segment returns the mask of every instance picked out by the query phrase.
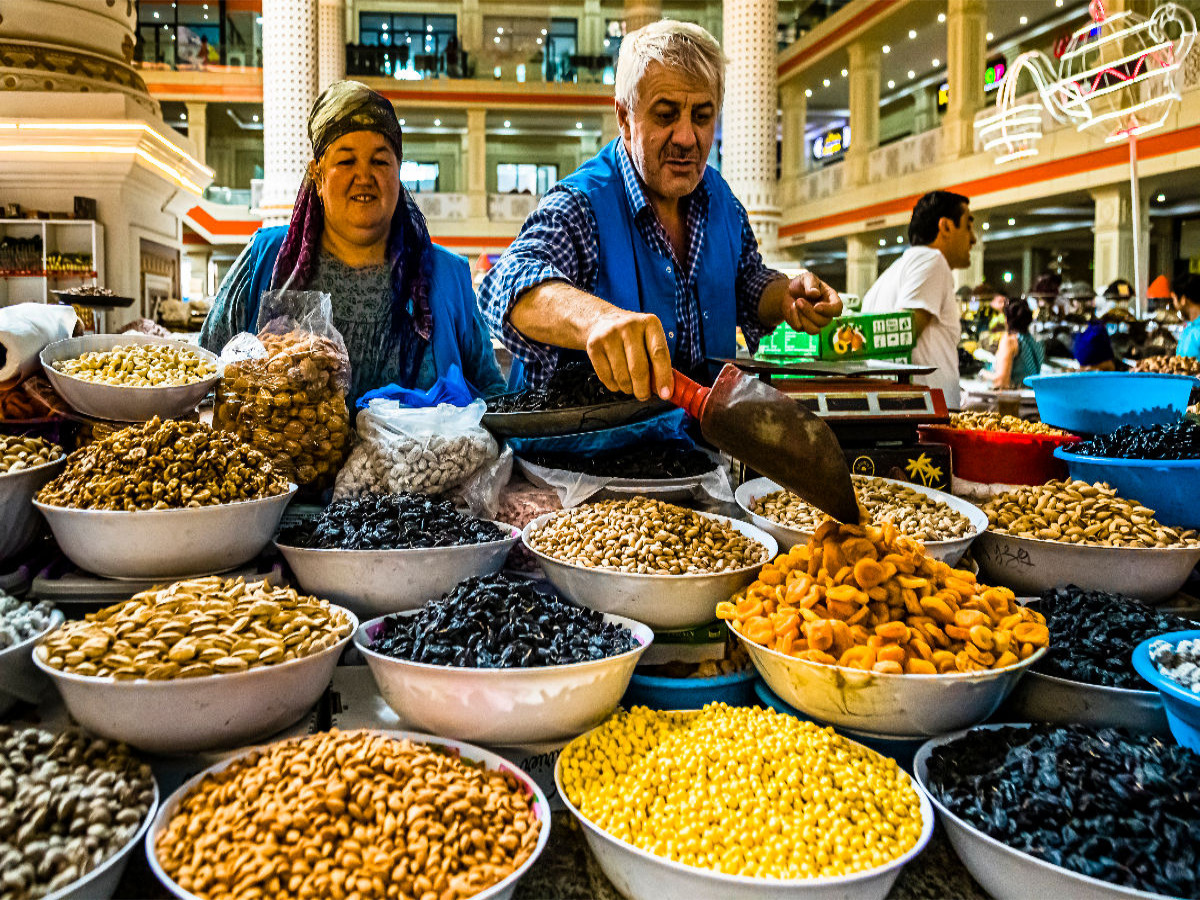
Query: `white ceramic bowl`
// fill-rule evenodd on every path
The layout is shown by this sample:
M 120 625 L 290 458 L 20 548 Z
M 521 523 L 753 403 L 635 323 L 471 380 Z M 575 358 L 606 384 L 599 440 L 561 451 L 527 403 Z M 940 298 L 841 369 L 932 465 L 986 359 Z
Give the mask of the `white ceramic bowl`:
M 933 809 L 924 791 L 912 782 L 919 797 L 923 826 L 916 844 L 904 855 L 882 866 L 848 876 L 785 880 L 736 876 L 682 864 L 652 854 L 607 833 L 584 816 L 569 800 L 561 782 L 562 757 L 571 749 L 569 744 L 561 753 L 555 767 L 555 783 L 562 802 L 582 827 L 587 844 L 605 874 L 621 895 L 629 900 L 779 900 L 783 898 L 802 898 L 808 900 L 882 900 L 886 897 L 902 868 L 920 854 L 930 840 L 934 824 Z
M 715 618 L 716 605 L 753 581 L 764 564 L 777 556 L 778 545 L 774 538 L 757 527 L 741 521 L 708 513 L 698 513 L 724 523 L 765 546 L 768 551 L 762 562 L 735 570 L 709 574 L 662 575 L 629 573 L 611 569 L 593 568 L 560 561 L 533 548 L 530 539 L 555 513 L 547 513 L 532 520 L 522 532 L 523 543 L 538 560 L 551 584 L 567 597 L 583 606 L 605 613 L 626 617 L 660 630 L 678 630 L 709 622 Z
M 89 382 L 61 372 L 53 367 L 54 362 L 78 357 L 88 352 L 111 350 L 114 346 L 135 344 L 176 346 L 190 350 L 215 365 L 217 361 L 216 355 L 196 345 L 176 340 L 145 335 L 127 333 L 123 334 L 89 335 L 53 342 L 41 351 L 40 360 L 52 386 L 76 411 L 95 418 L 123 422 L 142 422 L 157 416 L 166 419 L 179 417 L 193 410 L 219 379 L 219 373 L 189 385 L 156 387 L 131 387 Z
M 425 731 L 494 746 L 518 746 L 573 737 L 599 724 L 616 708 L 627 687 L 638 660 L 653 640 L 652 630 L 636 621 L 607 615 L 604 621 L 627 627 L 636 637 L 640 646 L 617 656 L 588 662 L 532 668 L 460 668 L 405 661 L 372 651 L 369 645 L 384 616 L 362 624 L 355 637 L 355 645 L 366 658 L 382 696 L 404 723 Z M 416 610 L 400 614 L 410 616 L 420 613 Z
M 936 809 L 954 850 L 975 880 L 996 900 L 1028 900 L 1032 898 L 1053 898 L 1063 900 L 1126 900 L 1132 898 L 1163 900 L 1160 895 L 1123 887 L 1086 876 L 1041 860 L 1008 846 L 978 830 L 946 808 L 927 788 L 929 759 L 934 748 L 962 736 L 966 731 L 959 732 L 932 739 L 921 746 L 915 755 L 913 769 L 914 775 Z M 995 730 L 1000 725 L 982 725 L 977 728 Z
M 867 735 L 893 740 L 908 740 L 946 733 L 983 721 L 999 707 L 1030 665 L 1046 652 L 1043 648 L 1027 659 L 1005 669 L 932 675 L 885 674 L 798 659 L 767 648 L 748 639 L 731 627 L 750 655 L 752 661 L 769 688 L 790 706 L 823 722 Z
M 1150 603 L 1169 598 L 1183 585 L 1200 558 L 1200 548 L 1136 548 L 1083 545 L 1011 536 L 990 531 L 980 536 L 973 553 L 980 565 L 980 581 L 1009 587 L 1019 596 L 1038 595 L 1044 590 L 1075 585 L 1082 589 L 1118 593 Z
M 967 517 L 975 531 L 967 536 L 951 540 L 922 542 L 929 555 L 950 565 L 955 565 L 979 535 L 986 531 L 988 526 L 988 516 L 974 504 L 950 494 L 920 485 L 889 479 L 880 479 L 895 484 L 900 484 L 935 499 Z M 753 511 L 752 506 L 758 498 L 781 490 L 780 485 L 766 478 L 758 478 L 740 485 L 735 492 L 735 498 L 738 504 L 749 516 L 754 524 L 777 539 L 781 551 L 785 552 L 798 543 L 807 543 L 812 534 L 777 522 Z
M 546 796 L 530 776 L 502 757 L 470 744 L 421 733 L 387 730 L 374 733 L 400 739 L 407 739 L 446 749 L 466 760 L 481 762 L 488 770 L 500 770 L 511 774 L 532 799 L 535 815 L 540 824 L 538 839 L 533 852 L 523 865 L 502 881 L 473 896 L 470 900 L 510 900 L 519 881 L 530 869 L 544 850 L 548 841 L 551 827 L 551 811 Z M 203 900 L 194 894 L 181 888 L 163 869 L 157 857 L 156 844 L 158 837 L 166 828 L 184 799 L 206 776 L 220 772 L 245 755 L 258 752 L 263 748 L 252 748 L 223 760 L 194 776 L 168 797 L 161 807 L 145 839 L 145 850 L 150 869 L 172 895 L 181 900 Z
M 429 600 L 439 598 L 465 579 L 498 572 L 521 533 L 514 526 L 495 522 L 511 536 L 481 544 L 433 548 L 373 550 L 309 549 L 275 543 L 305 591 L 346 606 L 362 619 L 394 612 L 417 609 Z
M 48 680 L 39 671 L 33 661 L 33 649 L 40 640 L 60 625 L 64 619 L 63 613 L 56 609 L 52 613 L 50 622 L 46 628 L 26 640 L 0 651 L 0 714 L 6 711 L 20 699 L 33 704 L 39 702 L 49 685 Z
M 37 535 L 42 523 L 33 505 L 33 498 L 42 487 L 55 477 L 65 465 L 65 455 L 54 461 L 29 469 L 0 474 L 0 561 L 13 557 L 28 546 Z
M 55 669 L 34 655 L 34 663 L 52 679 L 73 719 L 93 733 L 154 753 L 177 754 L 240 746 L 274 734 L 300 719 L 314 705 L 329 684 L 342 651 L 352 638 L 359 620 L 347 610 L 341 610 L 350 619 L 350 632 L 333 646 L 301 659 L 234 673 L 169 680 L 117 680 L 111 677 L 84 676 Z
M 87 510 L 33 502 L 49 523 L 60 548 L 79 568 L 106 577 L 136 579 L 179 579 L 231 570 L 253 558 L 270 542 L 285 509 L 298 487 L 292 483 L 286 493 L 262 499 L 191 508 L 136 511 Z
M 153 799 L 137 831 L 124 846 L 94 869 L 60 890 L 45 896 L 42 900 L 110 900 L 114 897 L 131 855 L 143 842 L 159 809 L 160 797 L 157 783 L 151 776 L 154 787 Z

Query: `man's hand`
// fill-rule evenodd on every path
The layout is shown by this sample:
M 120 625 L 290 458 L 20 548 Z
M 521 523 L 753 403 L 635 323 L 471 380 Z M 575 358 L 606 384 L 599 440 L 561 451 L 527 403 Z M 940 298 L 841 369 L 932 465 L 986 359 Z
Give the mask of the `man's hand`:
M 640 400 L 649 400 L 656 392 L 664 399 L 670 399 L 672 384 L 672 366 L 667 342 L 661 322 L 656 316 L 622 310 L 615 308 L 596 319 L 587 332 L 585 350 L 602 383 L 610 390 L 632 394 Z
M 786 294 L 781 300 L 782 316 L 791 328 L 811 334 L 816 334 L 833 319 L 841 315 L 843 310 L 842 302 L 837 292 L 807 270 L 803 270 L 788 283 Z

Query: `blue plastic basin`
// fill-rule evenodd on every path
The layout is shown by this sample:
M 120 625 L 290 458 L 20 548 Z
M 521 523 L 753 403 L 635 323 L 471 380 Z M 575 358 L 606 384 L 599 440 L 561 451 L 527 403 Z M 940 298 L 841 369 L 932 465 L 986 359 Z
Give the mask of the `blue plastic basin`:
M 709 678 L 671 678 L 634 673 L 620 704 L 627 708 L 638 705 L 657 710 L 678 710 L 700 709 L 708 703 L 722 702 L 732 706 L 757 706 L 754 687 L 758 674 L 752 665 L 741 671 Z
M 1090 482 L 1104 481 L 1117 490 L 1118 494 L 1126 499 L 1135 500 L 1154 510 L 1156 519 L 1163 524 L 1191 528 L 1200 528 L 1200 459 L 1178 460 L 1143 460 L 1097 457 L 1068 452 L 1062 447 L 1055 449 L 1054 456 L 1065 461 L 1071 478 Z
M 1189 376 L 1151 373 L 1086 372 L 1058 375 L 1028 376 L 1023 383 L 1034 390 L 1040 418 L 1045 424 L 1080 434 L 1103 434 L 1125 425 L 1145 426 L 1174 423 L 1184 415 L 1192 389 L 1200 384 L 1200 380 Z
M 1177 742 L 1196 753 L 1200 753 L 1200 696 L 1192 692 L 1161 673 L 1151 659 L 1149 653 L 1150 644 L 1160 639 L 1174 645 L 1183 640 L 1200 640 L 1200 630 L 1182 630 L 1162 634 L 1145 640 L 1135 648 L 1132 660 L 1135 668 L 1142 677 L 1160 692 L 1169 727 Z

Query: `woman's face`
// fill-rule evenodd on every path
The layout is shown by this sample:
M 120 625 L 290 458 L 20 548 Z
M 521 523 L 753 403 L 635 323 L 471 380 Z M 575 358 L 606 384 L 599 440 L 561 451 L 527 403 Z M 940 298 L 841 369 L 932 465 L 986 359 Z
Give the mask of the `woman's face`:
M 326 227 L 348 242 L 362 246 L 369 246 L 386 239 L 400 193 L 399 161 L 390 143 L 381 135 L 372 131 L 356 131 L 341 137 L 327 149 L 318 164 L 318 190 L 324 207 Z

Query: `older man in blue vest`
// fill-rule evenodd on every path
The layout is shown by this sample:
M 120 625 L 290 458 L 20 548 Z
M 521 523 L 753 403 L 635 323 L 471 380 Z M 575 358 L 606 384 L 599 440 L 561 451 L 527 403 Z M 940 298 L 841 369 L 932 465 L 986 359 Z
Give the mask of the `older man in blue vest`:
M 557 364 L 585 353 L 606 387 L 647 399 L 655 392 L 669 398 L 672 366 L 705 379 L 705 358 L 735 356 L 738 326 L 752 348 L 782 321 L 813 334 L 841 312 L 840 297 L 808 271 L 789 279 L 764 265 L 744 210 L 718 172 L 707 166 L 724 89 L 724 60 L 716 40 L 703 28 L 667 19 L 644 27 L 623 39 L 617 64 L 615 108 L 621 135 L 548 193 L 483 284 L 479 300 L 491 329 L 513 354 L 510 389 L 544 383 Z

